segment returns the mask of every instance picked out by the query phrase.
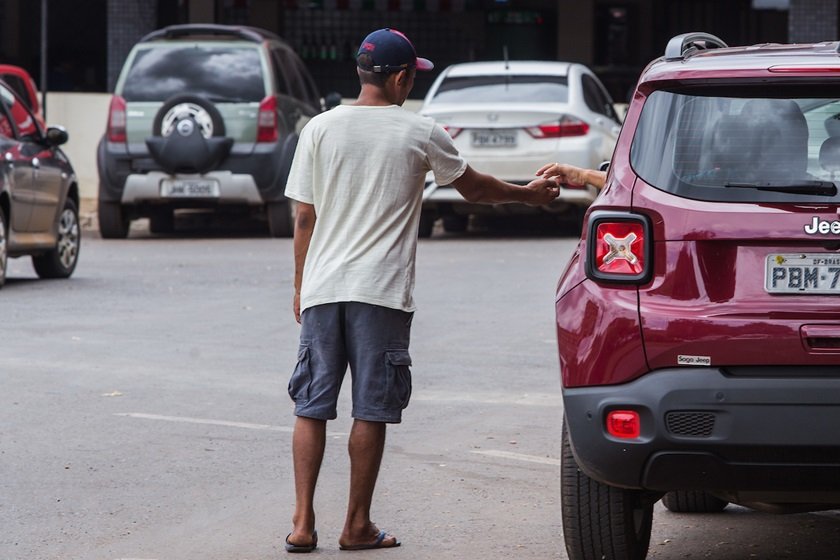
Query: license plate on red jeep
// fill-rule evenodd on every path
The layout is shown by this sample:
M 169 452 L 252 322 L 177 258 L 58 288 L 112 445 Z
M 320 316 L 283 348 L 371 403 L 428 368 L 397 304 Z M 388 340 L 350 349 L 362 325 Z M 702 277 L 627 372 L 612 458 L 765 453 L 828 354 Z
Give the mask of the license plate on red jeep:
M 814 254 L 769 254 L 766 259 L 765 280 L 765 289 L 768 293 L 807 294 L 835 294 L 840 295 L 840 255 Z

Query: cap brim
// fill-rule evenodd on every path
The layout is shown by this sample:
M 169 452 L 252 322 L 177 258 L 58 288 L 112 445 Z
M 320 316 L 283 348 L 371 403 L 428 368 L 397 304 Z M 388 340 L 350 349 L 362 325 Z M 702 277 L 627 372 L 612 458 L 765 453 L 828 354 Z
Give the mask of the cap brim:
M 417 57 L 416 62 L 416 66 L 417 70 L 424 71 L 428 71 L 434 69 L 434 64 L 429 60 L 421 57 Z

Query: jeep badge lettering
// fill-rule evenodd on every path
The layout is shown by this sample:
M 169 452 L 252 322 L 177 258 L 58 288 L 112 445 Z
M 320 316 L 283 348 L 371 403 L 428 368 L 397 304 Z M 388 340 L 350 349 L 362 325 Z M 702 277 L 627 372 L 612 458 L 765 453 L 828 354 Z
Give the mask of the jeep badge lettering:
M 821 235 L 830 234 L 840 234 L 840 220 L 831 221 L 821 220 L 818 216 L 814 216 L 811 223 L 804 226 L 804 230 L 808 235 L 823 234 Z

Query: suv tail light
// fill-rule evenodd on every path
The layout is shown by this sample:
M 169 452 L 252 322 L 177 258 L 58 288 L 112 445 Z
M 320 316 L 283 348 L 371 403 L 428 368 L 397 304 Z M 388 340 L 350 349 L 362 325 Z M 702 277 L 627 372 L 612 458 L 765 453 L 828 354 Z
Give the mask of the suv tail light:
M 641 422 L 639 413 L 632 410 L 614 410 L 607 413 L 606 422 L 606 427 L 607 431 L 611 436 L 622 439 L 636 439 L 640 437 L 641 433 Z
M 124 143 L 127 141 L 126 126 L 126 101 L 120 96 L 114 95 L 110 103 L 107 130 L 107 141 L 117 143 Z
M 591 214 L 588 223 L 587 260 L 586 267 L 588 276 L 597 281 L 642 284 L 649 280 L 652 270 L 652 250 L 653 242 L 649 219 L 643 215 L 626 212 L 612 212 L 596 211 Z
M 525 129 L 532 137 L 537 139 L 582 136 L 586 135 L 589 129 L 589 125 L 578 118 L 567 115 L 562 115 L 558 121 L 554 121 L 534 127 L 526 127 Z
M 277 119 L 277 99 L 273 96 L 267 96 L 260 103 L 258 114 L 257 142 L 275 142 L 278 140 Z
M 462 128 L 447 126 L 443 126 L 444 130 L 445 130 L 450 134 L 451 138 L 455 138 L 461 133 L 463 129 Z

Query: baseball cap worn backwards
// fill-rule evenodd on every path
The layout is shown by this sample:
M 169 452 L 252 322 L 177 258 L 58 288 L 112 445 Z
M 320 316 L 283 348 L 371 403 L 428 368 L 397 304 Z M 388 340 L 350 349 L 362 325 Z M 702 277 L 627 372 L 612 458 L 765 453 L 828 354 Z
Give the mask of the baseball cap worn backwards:
M 418 57 L 411 41 L 402 33 L 393 29 L 385 28 L 370 33 L 362 42 L 357 55 L 357 66 L 363 70 L 379 73 L 389 73 L 398 72 L 404 69 L 431 70 L 435 67 L 430 60 Z

